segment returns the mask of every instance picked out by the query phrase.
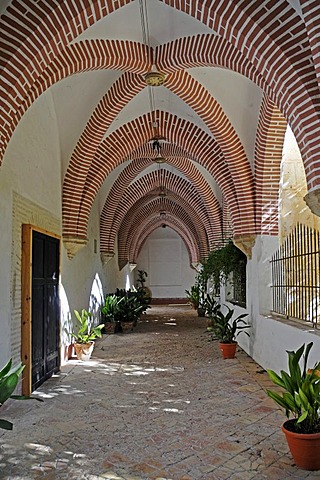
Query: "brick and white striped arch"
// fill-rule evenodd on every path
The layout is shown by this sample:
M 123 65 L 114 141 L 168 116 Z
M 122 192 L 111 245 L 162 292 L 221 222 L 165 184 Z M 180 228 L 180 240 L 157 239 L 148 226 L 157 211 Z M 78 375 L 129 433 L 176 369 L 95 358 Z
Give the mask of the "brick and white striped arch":
M 210 229 L 210 224 L 203 203 L 190 184 L 180 177 L 179 177 L 164 169 L 159 180 L 158 172 L 153 172 L 141 178 L 129 186 L 125 195 L 119 204 L 114 217 L 114 221 L 110 230 L 111 234 L 111 241 L 109 245 L 108 251 L 113 251 L 115 238 L 121 227 L 126 222 L 131 225 L 131 219 L 136 216 L 136 212 L 140 211 L 145 204 L 152 202 L 154 198 L 159 198 L 159 185 L 164 185 L 167 193 L 166 202 L 179 205 L 185 212 L 188 212 L 189 224 L 194 229 L 199 232 L 199 241 L 206 244 L 205 249 L 207 249 L 212 236 Z M 137 223 L 133 224 L 136 228 Z
M 258 234 L 274 235 L 278 235 L 278 210 L 280 171 L 282 156 L 284 138 L 287 126 L 286 121 L 280 111 L 269 98 L 265 96 L 262 103 L 260 111 L 260 116 L 257 131 L 257 136 L 255 152 L 255 170 L 256 192 L 256 221 Z
M 128 247 L 132 238 L 135 238 L 135 233 L 139 227 L 148 222 L 152 216 L 158 216 L 160 220 L 160 211 L 164 211 L 179 224 L 187 236 L 193 239 L 198 248 L 199 254 L 199 258 L 205 257 L 209 250 L 208 242 L 206 239 L 206 233 L 203 228 L 197 229 L 193 220 L 190 216 L 190 209 L 187 210 L 180 205 L 171 201 L 167 198 L 154 197 L 148 202 L 137 202 L 134 206 L 134 212 L 129 209 L 119 229 L 118 236 L 118 255 L 120 268 L 123 268 L 124 263 L 120 263 L 120 260 L 126 264 Z
M 201 223 L 195 221 L 196 216 L 195 212 L 187 208 L 185 203 L 179 204 L 168 197 L 164 198 L 150 195 L 148 199 L 146 198 L 135 203 L 133 207 L 127 213 L 123 219 L 118 232 L 118 247 L 120 253 L 119 241 L 126 245 L 131 233 L 133 234 L 137 226 L 151 215 L 156 214 L 160 215 L 160 211 L 165 211 L 170 213 L 174 217 L 185 223 L 185 226 L 192 236 L 196 239 L 201 255 L 204 256 L 207 252 L 209 248 L 208 241 L 205 229 Z
M 319 16 L 319 4 L 310 0 L 301 0 L 306 26 L 287 1 L 268 2 L 252 2 L 225 0 L 178 2 L 174 0 L 164 0 L 165 3 L 194 17 L 208 26 L 218 35 L 201 35 L 159 46 L 155 53 L 155 62 L 167 72 L 180 76 L 174 72 L 188 67 L 206 65 L 218 65 L 241 73 L 260 85 L 288 119 L 299 145 L 304 163 L 309 191 L 320 186 L 320 150 L 318 138 L 319 112 L 319 73 L 317 20 Z M 2 155 L 18 121 L 37 96 L 52 84 L 70 73 L 111 66 L 140 73 L 150 67 L 143 63 L 143 47 L 127 42 L 84 41 L 73 45 L 68 44 L 90 26 L 113 11 L 129 3 L 129 0 L 94 0 L 85 3 L 68 0 L 50 4 L 41 0 L 37 2 L 14 0 L 0 20 L 0 37 L 3 41 L 1 48 L 1 70 L 0 155 Z M 71 166 L 65 192 L 75 203 L 71 205 L 64 201 L 64 215 L 68 217 L 66 233 L 72 236 L 86 237 L 88 216 L 102 178 L 96 183 L 93 178 L 97 173 L 99 160 L 91 170 L 88 162 L 81 171 L 80 162 Z M 252 211 L 247 200 L 244 220 L 239 217 L 242 212 L 238 202 L 243 200 L 242 182 L 234 182 L 239 174 L 230 168 L 239 161 L 238 152 L 234 164 L 224 165 L 231 185 L 220 186 L 226 198 L 236 234 L 253 233 Z M 116 149 L 118 141 L 122 150 L 118 163 L 138 145 L 132 145 L 124 150 L 119 138 L 113 137 L 115 142 L 109 150 Z M 131 76 L 133 97 L 141 87 L 141 79 Z M 86 177 L 87 181 L 79 191 L 71 183 L 80 176 Z M 222 156 L 216 159 L 217 164 L 223 165 L 225 153 L 220 144 Z M 209 163 L 204 151 L 201 160 L 205 165 Z M 117 57 L 114 51 L 127 53 Z M 104 65 L 102 59 L 106 54 L 108 58 Z M 84 148 L 90 150 L 90 141 Z M 248 178 L 241 169 L 240 175 Z M 275 15 L 281 21 L 274 21 Z M 71 56 L 67 60 L 66 52 Z
M 126 252 L 130 262 L 136 263 L 142 248 L 146 241 L 148 236 L 155 230 L 164 224 L 173 229 L 180 237 L 183 240 L 189 254 L 190 264 L 198 262 L 201 258 L 200 251 L 195 239 L 186 228 L 183 222 L 182 222 L 168 212 L 166 214 L 165 220 L 159 218 L 159 215 L 152 215 L 139 225 L 139 226 L 133 233 L 133 237 L 128 239 L 127 251 Z
M 275 96 L 271 97 L 288 118 L 301 150 L 307 176 L 308 187 L 312 189 L 320 183 L 318 162 L 319 154 L 316 127 L 311 131 L 306 128 L 318 119 L 319 107 L 319 87 L 316 79 L 313 59 L 317 59 L 317 35 L 312 27 L 315 18 L 319 18 L 319 6 L 313 2 L 304 0 L 302 4 L 308 30 L 308 38 L 304 22 L 286 0 L 266 3 L 237 2 L 229 0 L 217 0 L 209 3 L 199 0 L 178 3 L 173 0 L 166 0 L 165 3 L 194 17 L 201 21 L 217 33 L 217 40 L 227 42 L 239 51 L 239 56 L 232 52 L 228 57 L 232 69 L 240 56 L 242 61 L 250 60 Z M 130 2 L 126 0 L 120 1 L 95 0 L 85 5 L 69 1 L 48 6 L 47 2 L 27 2 L 23 0 L 16 0 L 8 8 L 0 23 L 0 34 L 4 42 L 2 58 L 3 74 L 6 80 L 3 98 L 4 112 L 0 124 L 1 128 L 5 124 L 10 128 L 3 128 L 1 142 L 9 139 L 13 129 L 9 127 L 12 117 L 34 83 L 54 58 L 73 40 L 87 28 L 116 9 Z M 171 69 L 178 51 L 179 41 L 173 46 L 166 46 L 162 51 L 170 54 Z M 189 53 L 182 48 L 178 53 L 185 57 Z M 274 21 L 275 13 L 282 21 Z M 246 76 L 253 75 L 249 70 Z M 222 42 L 219 50 L 223 50 Z
M 246 155 L 242 144 L 235 130 L 220 105 L 204 87 L 189 74 L 183 71 L 179 71 L 169 76 L 166 82 L 166 87 L 172 91 L 193 108 L 196 113 L 201 117 L 217 141 L 227 164 L 235 184 L 240 186 L 237 192 L 237 200 L 243 216 L 248 215 L 250 224 L 254 224 L 254 196 L 253 177 L 251 167 Z
M 77 209 L 79 206 L 79 198 L 77 198 L 77 192 L 81 191 L 97 150 L 110 126 L 115 118 L 128 102 L 140 91 L 145 87 L 145 83 L 142 78 L 127 71 L 114 83 L 108 92 L 104 95 L 91 116 L 74 150 L 65 176 L 63 188 L 63 201 L 62 205 L 63 219 L 64 223 L 68 223 L 69 218 L 77 216 Z
M 301 4 L 308 36 L 313 59 L 315 66 L 318 82 L 320 88 L 320 45 L 319 41 L 320 31 L 320 4 L 318 0 L 300 0 L 300 4 Z
M 259 2 L 242 2 L 241 6 L 236 2 L 229 0 L 218 0 L 208 3 L 201 0 L 194 0 L 189 3 L 182 2 L 177 5 L 174 0 L 163 0 L 168 4 L 197 18 L 218 33 L 218 36 L 207 35 L 185 38 L 157 47 L 155 55 L 157 65 L 165 71 L 173 71 L 202 65 L 206 66 L 215 65 L 231 69 L 245 75 L 260 86 L 282 111 L 290 124 L 299 146 L 304 162 L 309 190 L 320 184 L 320 155 L 319 142 L 316 142 L 320 111 L 319 90 L 305 25 L 297 13 L 286 0 L 268 3 L 268 9 Z M 283 10 L 282 21 L 275 21 L 275 10 L 279 18 L 279 13 Z M 314 122 L 314 128 L 310 130 L 310 125 Z
M 219 105 L 204 88 L 189 75 L 181 74 L 172 75 L 168 85 L 171 90 L 178 95 L 182 94 L 182 98 L 193 107 L 204 120 L 214 135 L 218 140 L 232 174 L 235 178 L 235 182 L 239 190 L 238 199 L 242 213 L 242 222 L 248 214 L 248 223 L 254 224 L 253 183 L 251 169 L 241 144 L 232 126 Z M 99 138 L 101 141 L 111 116 L 108 109 L 109 105 L 113 106 L 116 92 L 119 107 L 123 107 L 123 102 L 118 92 L 120 88 L 114 88 L 108 97 L 108 101 L 104 98 L 99 104 L 79 141 L 71 160 L 70 166 L 67 172 L 64 185 L 63 202 L 64 223 L 68 223 L 68 216 L 72 214 L 73 207 L 71 203 L 79 193 L 81 189 L 80 181 L 84 182 L 85 175 L 92 163 L 92 160 L 98 146 Z M 132 85 L 129 81 L 134 82 L 133 78 L 126 74 L 126 79 L 128 83 L 128 92 L 124 98 L 127 99 L 132 90 Z M 138 82 L 137 89 L 142 87 L 141 77 Z M 190 95 L 189 91 L 195 91 L 195 96 Z M 101 127 L 97 129 L 93 128 L 99 125 L 101 119 Z M 184 88 L 178 86 L 185 82 Z M 78 205 L 76 203 L 73 208 L 77 210 Z M 113 118 L 117 112 L 112 111 Z M 66 235 L 71 235 L 71 232 L 66 232 Z M 102 119 L 105 113 L 106 120 Z M 126 84 L 121 82 L 121 86 Z M 122 87 L 120 91 L 124 93 Z M 90 141 L 93 136 L 93 142 Z
M 197 126 L 189 122 L 167 112 L 156 111 L 153 118 L 148 113 L 126 124 L 113 133 L 103 142 L 98 150 L 91 169 L 87 177 L 84 189 L 78 192 L 79 207 L 74 213 L 80 212 L 79 218 L 73 218 L 71 222 L 64 227 L 64 236 L 76 235 L 85 239 L 87 222 L 95 196 L 107 175 L 118 165 L 122 163 L 126 158 L 130 157 L 130 153 L 153 137 L 152 123 L 155 119 L 159 127 L 160 135 L 187 151 L 189 156 L 205 167 L 216 180 L 230 208 L 235 230 L 240 234 L 242 230 L 247 231 L 250 227 L 250 231 L 254 230 L 254 225 L 247 226 L 248 217 L 244 213 L 241 219 L 236 193 L 237 186 L 235 186 L 230 172 L 217 142 Z
M 34 2 L 23 0 L 14 0 L 7 8 L 0 21 L 1 55 L 1 76 L 6 79 L 0 93 L 1 107 L 2 112 L 0 124 L 0 154 L 2 159 L 6 144 L 12 133 L 12 120 L 28 92 L 47 67 L 59 54 L 65 47 L 90 26 L 119 8 L 134 0 L 94 0 L 90 2 L 66 1 L 62 3 L 42 1 Z
M 132 162 L 123 170 L 114 183 L 108 195 L 100 217 L 100 246 L 101 252 L 113 251 L 114 247 L 115 232 L 113 224 L 114 219 L 118 217 L 117 209 L 127 190 L 130 184 L 139 173 L 152 164 L 152 160 L 149 159 L 155 155 L 152 151 L 151 146 L 148 144 L 139 149 L 131 155 Z M 167 163 L 173 165 L 183 173 L 192 183 L 192 188 L 199 194 L 203 208 L 205 208 L 207 217 L 210 223 L 210 230 L 212 233 L 213 242 L 216 243 L 222 238 L 221 215 L 221 209 L 210 187 L 197 168 L 187 159 L 180 157 L 172 157 L 169 155 L 173 153 L 177 154 L 177 148 L 170 148 L 167 144 L 162 150 L 167 160 Z M 127 202 L 122 202 L 126 206 Z

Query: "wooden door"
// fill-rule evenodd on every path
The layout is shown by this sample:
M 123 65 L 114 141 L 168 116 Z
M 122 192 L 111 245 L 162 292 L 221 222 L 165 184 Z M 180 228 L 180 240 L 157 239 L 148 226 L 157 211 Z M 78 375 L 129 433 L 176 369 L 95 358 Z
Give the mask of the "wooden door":
M 59 368 L 59 293 L 58 289 L 59 281 L 59 241 L 52 237 L 48 236 L 34 230 L 32 245 L 32 391 L 37 388 Z
M 24 394 L 29 394 L 38 387 L 55 372 L 59 370 L 60 362 L 59 354 L 60 340 L 59 276 L 60 241 L 56 236 L 52 236 L 29 225 L 23 225 L 23 273 L 22 290 L 23 294 L 22 313 L 22 361 L 27 365 L 24 373 L 23 390 Z

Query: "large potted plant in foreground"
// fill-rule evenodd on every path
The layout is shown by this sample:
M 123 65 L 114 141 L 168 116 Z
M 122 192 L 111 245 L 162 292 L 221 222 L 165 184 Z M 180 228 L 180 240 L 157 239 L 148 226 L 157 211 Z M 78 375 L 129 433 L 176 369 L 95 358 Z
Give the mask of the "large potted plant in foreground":
M 77 332 L 71 334 L 75 340 L 74 344 L 76 355 L 79 360 L 86 361 L 90 359 L 92 352 L 94 348 L 94 340 L 97 338 L 101 338 L 102 334 L 101 331 L 104 327 L 103 323 L 97 326 L 92 326 L 92 313 L 82 308 L 81 312 L 74 310 L 75 317 L 80 325 Z
M 289 372 L 281 371 L 279 375 L 272 370 L 267 370 L 269 376 L 274 384 L 284 389 L 284 392 L 279 393 L 275 391 L 267 390 L 268 396 L 284 409 L 288 420 L 282 425 L 282 429 L 286 437 L 290 451 L 297 466 L 303 469 L 310 470 L 320 470 L 320 361 L 313 368 L 307 369 L 308 357 L 314 342 L 310 342 L 306 347 L 304 343 L 297 351 L 287 351 L 288 357 L 288 368 Z M 302 366 L 299 365 L 302 360 Z
M 213 317 L 212 332 L 213 330 L 214 334 L 219 341 L 219 347 L 221 351 L 222 355 L 224 359 L 231 359 L 235 357 L 237 347 L 237 343 L 236 339 L 238 335 L 242 332 L 249 336 L 249 334 L 246 330 L 250 328 L 250 327 L 244 319 L 248 314 L 242 314 L 237 317 L 233 319 L 234 310 L 225 305 L 228 310 L 226 314 L 223 313 L 218 309 Z

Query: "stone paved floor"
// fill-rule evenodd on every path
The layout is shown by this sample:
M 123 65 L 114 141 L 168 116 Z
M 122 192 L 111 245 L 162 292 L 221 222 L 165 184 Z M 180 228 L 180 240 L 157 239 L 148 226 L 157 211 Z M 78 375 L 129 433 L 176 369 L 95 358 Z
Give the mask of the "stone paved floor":
M 132 333 L 107 336 L 97 343 L 92 361 L 83 363 L 73 360 L 58 375 L 48 381 L 35 393 L 43 398 L 44 402 L 11 402 L 1 416 L 14 422 L 14 431 L 0 433 L 0 479 L 5 480 L 52 479 L 125 480 L 208 480 L 319 479 L 320 474 L 298 470 L 293 464 L 280 428 L 284 416 L 262 390 L 269 384 L 266 373 L 240 350 L 235 360 L 222 360 L 216 341 L 209 342 L 205 319 L 195 317 L 193 311 L 185 307 L 152 307 Z

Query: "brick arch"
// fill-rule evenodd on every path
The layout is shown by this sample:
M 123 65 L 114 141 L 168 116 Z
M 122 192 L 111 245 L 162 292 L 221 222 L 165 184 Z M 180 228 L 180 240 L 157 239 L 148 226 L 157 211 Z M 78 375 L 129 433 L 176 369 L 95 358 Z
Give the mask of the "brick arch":
M 127 261 L 127 250 L 130 240 L 135 238 L 136 227 L 137 225 L 141 226 L 151 218 L 152 216 L 159 215 L 160 210 L 164 210 L 178 221 L 182 225 L 185 232 L 189 237 L 194 239 L 195 243 L 198 247 L 200 258 L 203 258 L 208 252 L 208 243 L 204 231 L 200 232 L 195 226 L 193 221 L 190 217 L 190 209 L 187 210 L 180 205 L 165 198 L 153 197 L 147 202 L 138 202 L 134 205 L 134 209 L 129 210 L 123 220 L 118 233 L 118 251 L 119 267 L 122 268 Z
M 261 106 L 256 138 L 255 155 L 255 172 L 256 194 L 256 212 L 257 234 L 278 235 L 278 206 L 279 192 L 280 172 L 283 150 L 283 145 L 287 124 L 286 120 L 270 98 L 265 96 Z
M 149 64 L 147 60 L 148 54 L 148 49 L 143 45 L 136 42 L 115 40 L 87 40 L 67 46 L 43 71 L 41 75 L 32 84 L 28 90 L 24 92 L 24 96 L 9 105 L 6 104 L 2 115 L 10 116 L 10 122 L 5 124 L 7 139 L 3 146 L 4 150 L 9 140 L 10 136 L 25 112 L 40 95 L 51 86 L 57 82 L 67 77 L 77 73 L 102 69 L 111 69 L 124 70 L 135 74 L 139 78 L 135 78 L 135 83 L 140 83 L 144 87 L 146 86 L 142 76 L 140 79 L 138 74 L 147 72 L 149 68 Z M 0 160 L 4 153 L 0 151 Z
M 118 252 L 121 253 L 121 245 L 125 249 L 129 239 L 133 237 L 136 226 L 140 224 L 153 214 L 159 214 L 160 210 L 164 210 L 184 223 L 185 227 L 197 241 L 201 255 L 203 256 L 207 253 L 209 248 L 205 230 L 200 222 L 194 222 L 195 215 L 194 214 L 185 203 L 179 204 L 166 197 L 167 198 L 162 198 L 150 195 L 149 197 L 135 203 L 133 207 L 128 211 L 123 219 L 118 232 Z
M 249 3 L 228 2 L 228 5 L 210 4 L 201 0 L 178 4 L 172 0 L 166 0 L 167 4 L 197 18 L 218 34 L 215 38 L 227 42 L 241 53 L 233 52 L 227 56 L 231 64 L 238 62 L 239 54 L 243 61 L 250 59 L 258 72 L 265 76 L 270 89 L 268 93 L 279 92 L 278 101 L 272 97 L 275 102 L 287 116 L 299 145 L 306 168 L 308 187 L 312 188 L 320 183 L 320 176 L 315 175 L 319 154 L 316 126 L 313 131 L 308 130 L 308 125 L 317 123 L 319 116 L 319 90 L 317 82 L 308 39 L 304 24 L 293 8 L 284 0 L 280 0 L 266 9 L 258 2 L 253 6 Z M 56 55 L 89 26 L 121 6 L 130 2 L 129 0 L 114 5 L 96 0 L 85 6 L 72 4 L 72 8 L 68 9 L 65 4 L 47 9 L 45 3 L 28 4 L 27 8 L 34 14 L 25 15 L 26 10 L 24 1 L 16 0 L 7 10 L 0 20 L 1 37 L 5 40 L 3 50 L 3 64 L 7 79 L 6 88 L 5 107 L 22 99 L 25 88 L 29 88 Z M 178 49 L 180 38 L 173 49 L 169 44 L 163 49 L 170 53 L 171 69 L 174 62 L 171 57 Z M 274 10 L 283 12 L 280 22 L 273 22 Z M 3 116 L 4 122 L 10 122 L 14 109 Z M 5 132 L 10 136 L 13 130 L 4 127 L 4 139 L 8 139 Z M 22 24 L 26 24 L 26 29 L 16 30 Z M 299 101 L 299 111 L 293 111 Z M 306 2 L 303 2 L 305 12 L 307 12 Z M 35 45 L 40 47 L 35 55 Z M 309 85 L 309 92 L 305 89 L 305 85 Z M 230 14 L 233 22 L 230 28 Z M 314 36 L 311 44 L 314 49 Z M 249 69 L 246 76 L 252 75 Z M 289 101 L 293 97 L 295 104 Z M 180 52 L 185 58 L 184 50 Z M 15 45 L 11 43 L 15 37 Z M 204 45 L 202 52 L 207 49 Z
M 134 0 L 124 0 L 120 2 L 111 2 L 104 0 L 92 0 L 92 2 L 69 2 L 69 8 L 65 3 L 48 6 L 46 2 L 26 2 L 22 0 L 16 0 L 7 7 L 0 20 L 0 37 L 3 41 L 1 47 L 1 62 L 2 74 L 6 79 L 4 91 L 0 92 L 3 126 L 1 130 L 0 149 L 1 159 L 4 153 L 5 143 L 8 139 L 6 132 L 12 132 L 10 126 L 12 117 L 24 98 L 25 94 L 54 58 L 71 42 L 87 28 L 95 22 L 103 18 L 123 6 L 132 2 Z
M 114 216 L 114 220 L 110 229 L 111 237 L 109 251 L 113 250 L 115 239 L 126 218 L 132 219 L 136 214 L 136 211 L 140 210 L 145 204 L 153 201 L 153 199 L 159 197 L 159 184 L 164 184 L 167 192 L 166 203 L 175 203 L 188 212 L 188 217 L 194 226 L 198 231 L 201 243 L 210 243 L 212 235 L 210 231 L 210 224 L 204 207 L 200 197 L 194 190 L 190 183 L 166 170 L 160 173 L 160 179 L 158 172 L 151 172 L 130 185 L 118 206 Z M 137 225 L 137 221 L 135 221 L 135 228 Z M 128 211 L 130 214 L 128 218 Z
M 151 147 L 148 143 L 132 154 L 130 163 L 120 174 L 114 183 L 105 202 L 100 218 L 100 246 L 101 252 L 111 252 L 114 248 L 114 235 L 112 235 L 114 218 L 117 217 L 117 208 L 129 186 L 136 176 L 153 163 L 151 159 L 154 155 Z M 170 157 L 172 153 L 178 154 L 177 149 L 167 145 L 162 150 L 167 160 L 167 163 L 172 165 L 181 171 L 189 180 L 198 193 L 207 212 L 213 239 L 211 246 L 219 241 L 222 236 L 221 213 L 221 209 L 209 185 L 197 168 L 188 159 L 180 157 Z
M 95 109 L 78 141 L 73 153 L 65 176 L 63 187 L 63 196 L 62 209 L 64 221 L 68 221 L 68 218 L 73 217 L 73 201 L 77 204 L 81 199 L 77 196 L 82 194 L 83 184 L 90 168 L 96 152 L 106 132 L 112 123 L 118 113 L 122 110 L 126 103 L 146 86 L 142 78 L 132 74 L 131 72 L 126 72 L 113 84 L 108 92 L 104 95 Z
M 320 112 L 319 89 L 312 60 L 304 25 L 299 16 L 291 8 L 291 15 L 287 16 L 288 24 L 288 31 L 286 31 L 286 22 L 281 23 L 282 35 L 271 40 L 260 28 L 252 28 L 252 31 L 245 40 L 241 35 L 233 37 L 231 33 L 235 29 L 218 26 L 218 31 L 222 33 L 222 37 L 209 34 L 203 34 L 188 38 L 182 38 L 156 48 L 155 57 L 159 68 L 165 71 L 172 71 L 198 66 L 210 66 L 214 65 L 229 68 L 244 75 L 261 87 L 280 109 L 288 120 L 297 140 L 304 162 L 309 189 L 320 184 L 320 166 L 320 151 L 317 140 Z M 279 29 L 279 23 L 273 19 L 268 27 L 268 34 L 272 28 Z M 211 29 L 216 23 L 208 13 L 206 23 Z M 279 0 L 279 9 L 283 6 L 288 6 L 287 2 Z M 226 17 L 225 22 L 230 25 L 230 18 Z M 304 43 L 301 51 L 298 41 Z M 310 124 L 314 124 L 314 128 L 310 130 Z M 259 1 L 254 7 L 259 8 Z M 264 15 L 260 21 L 265 21 Z M 226 9 L 227 16 L 230 9 Z M 271 56 L 266 56 L 267 51 Z M 280 42 L 280 48 L 276 41 Z
M 166 82 L 166 86 L 188 104 L 204 121 L 218 143 L 231 174 L 235 184 L 240 186 L 237 192 L 238 205 L 241 212 L 242 224 L 254 225 L 254 190 L 252 170 L 242 144 L 235 130 L 220 105 L 205 88 L 188 73 L 183 71 L 179 71 L 170 76 Z
M 144 221 L 134 233 L 134 237 L 132 237 L 130 242 L 128 245 L 128 255 L 129 261 L 136 263 L 139 255 L 147 239 L 153 231 L 162 226 L 164 222 L 157 214 L 157 216 L 153 215 Z M 165 221 L 166 225 L 173 229 L 182 239 L 187 249 L 189 256 L 190 264 L 198 262 L 201 260 L 199 249 L 195 239 L 189 233 L 182 222 L 176 218 L 167 213 Z
M 300 2 L 306 27 L 313 59 L 315 66 L 319 86 L 320 88 L 320 54 L 319 31 L 320 5 L 318 1 L 302 0 Z
M 230 207 L 230 210 L 236 230 L 240 233 L 242 226 L 236 193 L 237 187 L 234 183 L 228 167 L 225 162 L 221 151 L 216 141 L 198 127 L 190 122 L 179 118 L 167 112 L 157 111 L 152 115 L 146 114 L 124 125 L 114 132 L 101 144 L 86 180 L 83 190 L 79 192 L 79 204 L 73 212 L 75 219 L 69 224 L 64 224 L 64 236 L 73 235 L 82 238 L 86 238 L 87 222 L 95 196 L 107 175 L 117 166 L 130 156 L 130 153 L 150 139 L 153 135 L 152 122 L 157 121 L 161 135 L 188 152 L 191 158 L 195 158 L 197 162 L 204 166 L 212 176 L 216 179 L 217 183 Z M 250 227 L 254 230 L 254 225 Z

